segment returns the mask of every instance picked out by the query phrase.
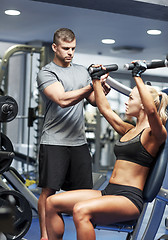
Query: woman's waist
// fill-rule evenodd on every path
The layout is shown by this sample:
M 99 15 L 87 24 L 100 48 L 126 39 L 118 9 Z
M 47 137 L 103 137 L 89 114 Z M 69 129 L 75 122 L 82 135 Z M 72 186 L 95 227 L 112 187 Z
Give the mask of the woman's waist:
M 127 180 L 120 179 L 114 178 L 110 178 L 109 183 L 119 185 L 128 186 L 138 188 L 138 189 L 143 190 L 145 183 L 145 181 L 138 180 L 136 179 L 132 179 L 131 181 Z
M 120 161 L 117 160 L 113 171 L 109 182 L 111 183 L 125 185 L 136 187 L 142 190 L 144 186 L 149 170 L 149 168 L 143 167 L 136 164 L 134 164 L 127 162 Z

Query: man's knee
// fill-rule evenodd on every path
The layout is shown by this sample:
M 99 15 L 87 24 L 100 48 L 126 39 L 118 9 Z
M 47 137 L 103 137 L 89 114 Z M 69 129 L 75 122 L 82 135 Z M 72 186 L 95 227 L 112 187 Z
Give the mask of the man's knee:
M 42 195 L 46 197 L 46 198 L 54 194 L 56 191 L 52 189 L 48 188 L 43 188 L 41 194 Z
M 50 196 L 46 199 L 46 212 L 50 214 L 52 213 L 56 205 L 54 201 L 53 202 L 53 198 L 54 197 Z
M 40 205 L 44 205 L 48 197 L 54 194 L 55 192 L 51 189 L 43 189 L 41 193 L 38 201 L 38 202 L 39 207 Z

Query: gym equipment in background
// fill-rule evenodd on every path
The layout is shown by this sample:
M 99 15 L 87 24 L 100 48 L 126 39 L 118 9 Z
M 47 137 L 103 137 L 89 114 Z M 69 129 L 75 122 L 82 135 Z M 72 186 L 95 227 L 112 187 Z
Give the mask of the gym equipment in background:
M 8 182 L 8 185 L 1 176 L 0 181 L 0 232 L 2 232 L 8 240 L 18 240 L 22 238 L 28 231 L 32 221 L 32 210 L 30 205 L 27 199 L 20 192 L 10 189 L 11 186 L 14 187 L 14 181 Z M 0 173 L 4 178 L 6 173 L 10 170 L 10 166 L 15 155 L 14 152 L 13 146 L 10 140 L 4 133 L 0 132 Z M 12 97 L 8 96 L 0 96 L 0 124 L 5 122 L 9 122 L 13 120 L 16 116 L 18 112 L 18 106 L 16 101 Z M 19 174 L 15 169 L 12 170 L 15 171 L 16 176 L 21 182 L 21 178 L 18 178 Z

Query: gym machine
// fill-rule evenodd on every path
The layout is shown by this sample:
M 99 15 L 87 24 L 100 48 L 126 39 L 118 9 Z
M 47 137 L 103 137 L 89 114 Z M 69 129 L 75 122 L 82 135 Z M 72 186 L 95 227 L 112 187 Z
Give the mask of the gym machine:
M 20 56 L 17 60 L 21 59 L 21 66 L 22 74 L 19 69 L 18 80 L 20 76 L 21 81 L 16 80 L 19 84 L 18 92 L 19 109 L 19 116 L 18 114 L 15 121 L 16 123 L 16 134 L 18 130 L 18 137 L 14 143 L 14 144 L 18 144 L 18 152 L 22 152 L 22 148 L 26 140 L 27 148 L 26 160 L 25 157 L 22 162 L 22 171 L 25 162 L 26 163 L 27 169 L 27 177 L 29 177 L 29 164 L 33 162 L 30 159 L 30 147 L 33 147 L 33 154 L 34 159 L 37 159 L 36 156 L 38 149 L 37 149 L 39 138 L 38 139 L 41 122 L 39 115 L 41 115 L 41 111 L 42 109 L 40 105 L 40 100 L 38 96 L 34 95 L 33 88 L 35 76 L 33 76 L 33 72 L 34 68 L 37 72 L 42 66 L 44 66 L 47 60 L 46 47 L 44 46 L 40 47 L 36 46 L 17 44 L 19 45 L 14 45 L 7 49 L 2 59 L 0 67 L 0 88 L 2 93 L 5 94 L 10 90 L 8 82 L 8 74 L 10 77 L 10 72 L 8 67 L 10 58 L 14 55 L 15 57 Z M 30 146 L 30 143 L 32 135 L 35 142 L 33 146 Z M 28 124 L 27 132 L 23 129 L 26 123 L 28 120 Z M 3 124 L 3 132 L 6 132 L 6 130 L 10 129 L 10 125 L 7 129 Z M 31 129 L 32 128 L 34 120 L 37 124 L 37 126 L 34 126 L 34 129 Z M 37 164 L 33 163 L 32 165 L 34 169 Z M 25 86 L 30 90 L 25 92 Z M 33 108 L 31 104 L 37 105 Z M 19 90 L 23 93 L 19 95 Z M 16 148 L 16 158 L 17 156 L 17 146 Z M 27 109 L 28 113 L 24 114 Z M 12 79 L 11 86 L 14 81 Z M 24 74 L 28 72 L 28 75 Z M 30 63 L 28 62 L 30 58 Z M 36 132 L 34 134 L 33 130 Z M 14 87 L 15 90 L 15 84 Z
M 35 140 L 38 141 L 38 133 L 40 126 L 39 122 L 41 117 L 41 110 L 42 112 L 41 106 L 37 107 L 31 107 L 31 101 L 30 101 L 32 94 L 31 90 L 32 80 L 32 69 L 33 65 L 32 61 L 32 57 L 34 53 L 38 53 L 39 57 L 38 62 L 39 62 L 38 67 L 41 68 L 46 63 L 47 59 L 46 48 L 45 46 L 39 47 L 30 45 L 26 45 L 18 44 L 19 45 L 14 45 L 9 48 L 8 48 L 3 57 L 2 60 L 0 67 L 0 87 L 1 91 L 3 94 L 7 94 L 8 88 L 8 75 L 7 77 L 9 61 L 10 57 L 16 53 L 26 54 L 30 54 L 30 94 L 28 112 L 28 116 L 16 116 L 16 119 L 25 119 L 25 117 L 28 121 L 28 131 L 27 156 L 16 151 L 14 160 L 18 160 L 23 162 L 23 164 L 26 163 L 27 167 L 31 161 L 33 168 L 36 164 L 36 159 L 30 157 L 29 154 L 30 131 L 30 129 L 33 125 L 33 124 L 36 119 L 38 120 L 37 127 L 37 133 L 35 133 Z M 15 189 L 23 193 L 26 198 L 30 203 L 33 209 L 37 212 L 37 199 L 34 195 L 25 185 L 25 181 L 22 177 L 15 169 L 10 167 L 8 170 L 3 173 L 3 177 L 5 177 L 10 183 L 13 187 Z M 35 99 L 35 100 L 39 106 L 39 99 Z M 13 113 L 15 112 L 16 114 L 17 109 L 14 109 Z M 37 149 L 33 150 L 35 151 L 37 155 Z M 28 166 L 27 168 L 27 176 L 28 174 Z M 37 147 L 38 143 L 34 146 Z M 9 115 L 8 118 L 9 120 Z
M 11 47 L 6 51 L 4 56 L 3 56 L 0 68 L 0 86 L 2 86 L 4 78 L 5 80 L 5 86 L 7 86 L 7 79 L 5 77 L 9 61 L 9 59 L 14 53 L 19 52 L 36 53 L 40 53 L 40 62 L 41 66 L 44 66 L 45 60 L 45 47 L 39 47 L 28 45 L 15 45 Z

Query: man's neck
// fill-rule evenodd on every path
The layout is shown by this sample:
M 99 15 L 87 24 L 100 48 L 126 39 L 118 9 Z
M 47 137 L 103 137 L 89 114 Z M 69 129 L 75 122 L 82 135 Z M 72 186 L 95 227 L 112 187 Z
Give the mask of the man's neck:
M 54 58 L 53 61 L 55 64 L 61 67 L 66 67 L 64 68 L 69 67 L 70 67 L 71 63 L 69 62 L 66 63 L 66 62 L 59 61 L 57 58 Z

